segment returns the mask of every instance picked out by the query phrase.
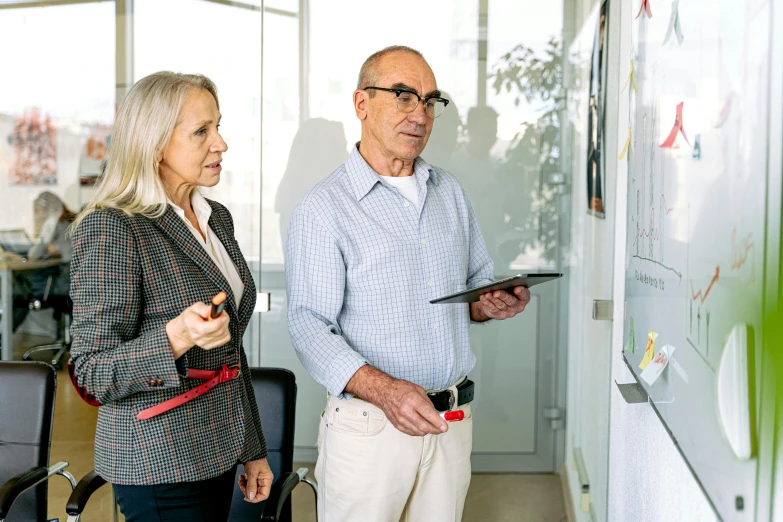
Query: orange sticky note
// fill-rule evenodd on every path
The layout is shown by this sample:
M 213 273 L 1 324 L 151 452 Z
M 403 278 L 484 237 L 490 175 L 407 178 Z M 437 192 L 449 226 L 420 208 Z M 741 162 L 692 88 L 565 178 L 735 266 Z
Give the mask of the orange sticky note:
M 657 338 L 658 334 L 652 331 L 648 331 L 648 340 L 646 349 L 642 360 L 639 365 L 640 369 L 644 370 L 647 366 L 653 359 L 655 352 L 655 339 Z

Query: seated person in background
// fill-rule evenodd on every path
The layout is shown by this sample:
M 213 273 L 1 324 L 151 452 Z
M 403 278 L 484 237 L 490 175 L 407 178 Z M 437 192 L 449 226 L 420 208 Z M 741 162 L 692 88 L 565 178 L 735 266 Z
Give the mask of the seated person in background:
M 75 218 L 75 213 L 70 210 L 57 195 L 51 192 L 45 191 L 36 198 L 33 204 L 35 230 L 38 240 L 28 253 L 28 260 L 35 260 L 59 256 L 64 264 L 70 262 L 71 254 L 71 242 L 67 233 L 68 229 Z
M 68 208 L 58 196 L 51 192 L 45 191 L 38 195 L 33 204 L 35 231 L 38 239 L 28 252 L 27 259 L 33 261 L 53 257 L 59 257 L 61 261 L 60 265 L 41 269 L 18 271 L 14 272 L 14 298 L 13 327 L 15 331 L 24 320 L 29 310 L 29 303 L 32 298 L 44 298 L 50 275 L 51 281 L 47 297 L 68 299 L 70 283 L 69 268 L 72 250 L 68 230 L 76 215 Z

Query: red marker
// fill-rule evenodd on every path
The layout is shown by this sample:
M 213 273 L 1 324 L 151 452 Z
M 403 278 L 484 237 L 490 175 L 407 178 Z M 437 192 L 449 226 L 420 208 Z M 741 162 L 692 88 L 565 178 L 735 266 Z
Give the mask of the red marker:
M 440 412 L 439 416 L 448 422 L 452 422 L 461 421 L 464 419 L 464 410 L 456 410 L 454 411 L 450 411 Z

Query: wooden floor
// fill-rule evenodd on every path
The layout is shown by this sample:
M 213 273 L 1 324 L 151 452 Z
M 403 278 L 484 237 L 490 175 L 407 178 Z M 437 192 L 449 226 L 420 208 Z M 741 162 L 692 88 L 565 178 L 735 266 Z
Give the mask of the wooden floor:
M 465 506 L 463 522 L 560 522 L 566 520 L 558 475 L 488 475 L 474 474 Z M 93 441 L 98 409 L 86 405 L 71 388 L 66 374 L 62 370 L 58 375 L 55 415 L 51 453 L 51 462 L 69 461 L 68 470 L 78 479 L 93 468 Z M 82 518 L 82 522 L 110 522 L 113 503 L 110 487 L 105 486 L 93 495 Z M 50 519 L 59 518 L 61 522 L 66 520 L 65 506 L 71 487 L 62 477 L 54 477 L 50 482 L 48 515 Z M 315 507 L 311 490 L 305 486 L 300 486 L 293 493 L 294 522 L 315 522 Z M 299 463 L 295 467 L 310 467 L 312 476 L 313 464 Z

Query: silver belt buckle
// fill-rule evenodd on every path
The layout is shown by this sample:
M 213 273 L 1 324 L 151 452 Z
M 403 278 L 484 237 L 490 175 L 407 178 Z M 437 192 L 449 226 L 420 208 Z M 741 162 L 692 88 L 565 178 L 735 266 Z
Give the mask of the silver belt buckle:
M 457 404 L 457 392 L 450 388 L 448 389 L 449 393 L 449 411 L 451 411 Z

